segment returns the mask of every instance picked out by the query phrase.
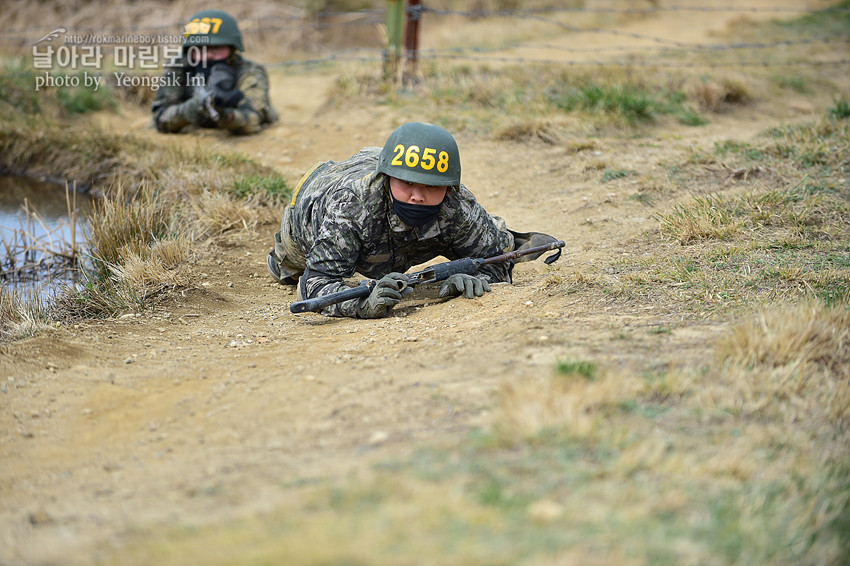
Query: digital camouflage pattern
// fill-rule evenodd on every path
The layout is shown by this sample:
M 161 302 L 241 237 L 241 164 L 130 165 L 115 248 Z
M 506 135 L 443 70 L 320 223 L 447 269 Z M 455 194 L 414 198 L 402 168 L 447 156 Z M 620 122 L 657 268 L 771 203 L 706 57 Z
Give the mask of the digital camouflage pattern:
M 348 288 L 342 280 L 356 273 L 377 280 L 390 272 L 404 272 L 413 266 L 443 255 L 450 260 L 468 257 L 491 257 L 513 249 L 514 241 L 503 220 L 486 212 L 468 189 L 461 185 L 449 189 L 436 219 L 418 228 L 405 225 L 393 211 L 387 175 L 375 171 L 381 148 L 364 148 L 346 162 L 322 162 L 303 178 L 284 214 L 280 232 L 275 237 L 275 251 L 282 273 L 295 276 L 304 271 L 299 284 L 301 299 L 313 298 Z M 482 266 L 480 276 L 490 282 L 511 282 L 512 262 Z M 357 300 L 349 300 L 326 308 L 323 315 L 355 317 Z
M 279 117 L 270 102 L 268 73 L 263 66 L 245 59 L 235 52 L 228 61 L 237 73 L 237 87 L 244 95 L 235 108 L 229 108 L 221 112 L 223 117 L 217 124 L 200 114 L 198 104 L 193 98 L 195 84 L 203 84 L 203 74 L 188 64 L 185 57 L 177 58 L 167 66 L 163 82 L 164 86 L 160 87 L 151 108 L 155 124 L 158 130 L 165 133 L 175 133 L 187 126 L 212 127 L 220 127 L 237 134 L 251 134 L 260 131 L 262 124 L 275 122 Z

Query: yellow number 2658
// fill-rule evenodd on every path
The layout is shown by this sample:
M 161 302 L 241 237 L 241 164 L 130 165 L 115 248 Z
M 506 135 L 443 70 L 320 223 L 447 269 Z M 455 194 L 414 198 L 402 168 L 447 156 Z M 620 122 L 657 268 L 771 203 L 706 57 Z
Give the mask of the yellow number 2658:
M 425 148 L 422 150 L 419 146 L 413 145 L 406 147 L 403 145 L 399 144 L 394 147 L 394 157 L 391 164 L 397 166 L 406 166 L 409 168 L 416 168 L 417 166 L 424 170 L 428 171 L 432 170 L 436 167 L 437 171 L 443 173 L 447 171 L 449 167 L 449 154 L 445 151 L 438 152 L 433 148 Z

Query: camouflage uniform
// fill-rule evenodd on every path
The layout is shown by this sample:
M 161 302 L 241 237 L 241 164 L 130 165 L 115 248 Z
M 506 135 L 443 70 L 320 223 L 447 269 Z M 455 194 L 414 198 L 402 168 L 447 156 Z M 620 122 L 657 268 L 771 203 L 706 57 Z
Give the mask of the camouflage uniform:
M 201 81 L 203 73 L 188 65 L 184 57 L 171 62 L 166 69 L 162 87 L 158 91 L 151 108 L 156 128 L 162 133 L 175 133 L 187 126 L 212 127 L 220 127 L 237 134 L 251 134 L 259 131 L 262 124 L 275 122 L 279 117 L 269 101 L 269 84 L 267 71 L 263 66 L 247 60 L 237 53 L 233 53 L 227 62 L 234 68 L 238 77 L 237 86 L 244 95 L 235 108 L 225 109 L 222 113 L 222 119 L 217 123 L 198 114 L 196 108 L 184 103 L 192 98 L 194 88 L 192 80 Z
M 365 148 L 345 162 L 320 162 L 301 181 L 284 213 L 280 232 L 276 233 L 274 255 L 283 276 L 296 277 L 300 274 L 299 293 L 303 299 L 324 295 L 348 288 L 341 279 L 353 276 L 355 271 L 373 280 L 392 272 L 404 272 L 413 266 L 441 256 L 451 259 L 494 256 L 513 249 L 514 239 L 501 218 L 489 215 L 464 185 L 449 188 L 437 218 L 420 227 L 411 227 L 402 222 L 392 209 L 387 174 L 375 172 L 381 148 Z M 511 282 L 512 262 L 481 266 L 479 276 L 490 282 Z M 357 298 L 327 307 L 323 315 L 356 317 Z

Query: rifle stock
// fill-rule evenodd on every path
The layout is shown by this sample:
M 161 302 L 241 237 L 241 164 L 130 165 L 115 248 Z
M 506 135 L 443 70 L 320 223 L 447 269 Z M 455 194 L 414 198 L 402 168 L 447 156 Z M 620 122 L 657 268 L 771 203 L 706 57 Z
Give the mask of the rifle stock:
M 522 250 L 507 252 L 498 256 L 477 259 L 467 258 L 440 263 L 417 272 L 408 275 L 408 286 L 412 287 L 420 283 L 437 282 L 443 281 L 456 274 L 474 274 L 481 265 L 504 262 L 535 253 L 542 253 L 557 249 L 558 253 L 546 258 L 545 263 L 549 264 L 555 261 L 560 255 L 560 249 L 565 246 L 565 241 L 556 241 L 551 243 Z M 290 306 L 291 313 L 318 312 L 327 307 L 344 301 L 356 298 L 364 298 L 370 294 L 377 281 L 373 280 L 366 280 L 361 282 L 359 286 L 322 296 L 294 302 Z

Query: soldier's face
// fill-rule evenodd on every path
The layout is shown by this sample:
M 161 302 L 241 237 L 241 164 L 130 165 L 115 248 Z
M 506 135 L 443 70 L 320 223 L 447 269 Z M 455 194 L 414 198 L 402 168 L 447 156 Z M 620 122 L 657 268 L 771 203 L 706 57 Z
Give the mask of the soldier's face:
M 394 199 L 401 202 L 418 205 L 426 205 L 433 206 L 441 203 L 445 197 L 448 187 L 444 186 L 434 186 L 415 183 L 411 183 L 390 176 L 390 188 Z
M 232 49 L 230 46 L 217 45 L 219 46 L 207 46 L 205 50 L 206 52 L 206 61 L 218 61 L 226 59 L 230 56 Z

